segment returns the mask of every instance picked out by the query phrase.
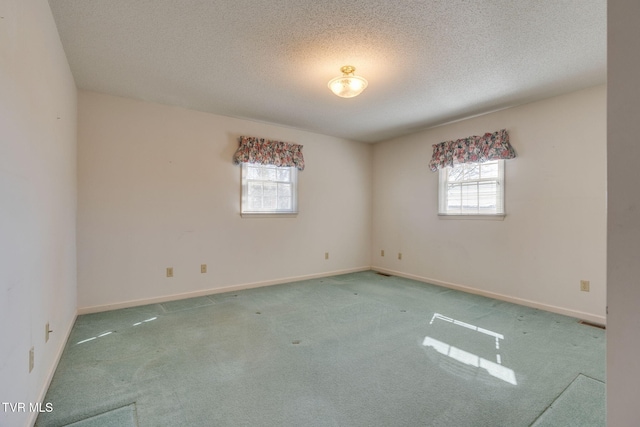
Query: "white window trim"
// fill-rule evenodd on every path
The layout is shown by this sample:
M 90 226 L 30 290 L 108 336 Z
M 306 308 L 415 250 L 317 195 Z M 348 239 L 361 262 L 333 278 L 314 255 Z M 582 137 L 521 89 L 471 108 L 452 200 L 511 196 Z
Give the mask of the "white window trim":
M 295 218 L 298 216 L 298 212 L 292 213 L 266 213 L 254 212 L 242 213 L 241 211 L 241 217 L 246 218 Z
M 498 160 L 498 182 L 500 187 L 501 193 L 502 212 L 493 214 L 453 213 L 449 213 L 443 212 L 443 206 L 446 202 L 445 194 L 446 190 L 445 189 L 447 182 L 447 172 L 448 168 L 439 169 L 438 184 L 438 215 L 439 219 L 452 220 L 496 220 L 500 221 L 504 219 L 506 215 L 505 190 L 505 160 Z M 484 179 L 472 180 L 478 182 L 484 181 Z M 486 179 L 492 181 L 496 179 Z
M 295 218 L 298 214 L 298 206 L 297 202 L 298 196 L 298 170 L 294 167 L 286 167 L 291 170 L 291 179 L 290 183 L 293 185 L 292 200 L 292 209 L 280 211 L 276 210 L 260 211 L 244 211 L 246 204 L 247 206 L 248 188 L 248 184 L 249 180 L 246 178 L 248 166 L 268 166 L 266 165 L 252 165 L 248 163 L 242 163 L 241 170 L 241 200 L 240 213 L 241 217 L 252 218 Z
M 457 214 L 444 214 L 438 213 L 439 219 L 444 220 L 491 220 L 500 221 L 504 220 L 506 214 L 463 214 L 465 215 Z

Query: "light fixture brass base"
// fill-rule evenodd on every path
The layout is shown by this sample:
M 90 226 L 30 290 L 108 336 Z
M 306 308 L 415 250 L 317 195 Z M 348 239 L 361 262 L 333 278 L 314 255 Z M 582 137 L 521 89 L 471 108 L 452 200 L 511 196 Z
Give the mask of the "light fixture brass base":
M 353 74 L 355 71 L 355 67 L 353 66 L 348 65 L 341 67 L 341 72 L 346 75 Z

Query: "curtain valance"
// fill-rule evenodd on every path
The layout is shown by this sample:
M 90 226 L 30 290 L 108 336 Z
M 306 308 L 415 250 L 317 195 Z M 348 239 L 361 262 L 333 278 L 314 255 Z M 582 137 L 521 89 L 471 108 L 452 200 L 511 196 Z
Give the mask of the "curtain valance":
M 272 141 L 261 138 L 249 137 L 241 136 L 239 147 L 235 153 L 233 159 L 235 164 L 246 163 L 254 163 L 278 166 L 281 167 L 295 167 L 299 170 L 304 170 L 305 165 L 302 150 L 303 146 L 296 144 L 277 141 Z
M 493 160 L 516 158 L 516 154 L 509 142 L 509 138 L 507 130 L 503 129 L 493 133 L 487 133 L 482 136 L 473 136 L 453 141 L 448 141 L 433 145 L 433 154 L 429 166 L 432 171 L 436 171 L 456 163 L 481 163 Z

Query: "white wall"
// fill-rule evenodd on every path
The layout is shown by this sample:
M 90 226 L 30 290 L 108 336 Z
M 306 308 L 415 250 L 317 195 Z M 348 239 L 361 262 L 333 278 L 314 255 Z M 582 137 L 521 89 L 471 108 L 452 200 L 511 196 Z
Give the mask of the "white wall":
M 472 291 L 605 323 L 606 157 L 606 88 L 601 86 L 493 113 L 421 132 L 376 145 L 374 149 L 374 192 L 372 266 L 436 283 L 465 287 Z M 432 152 L 432 145 L 443 141 L 496 131 L 507 128 L 518 157 L 505 163 L 507 215 L 503 221 L 442 219 L 438 217 L 438 174 L 430 172 L 428 165 Z M 580 279 L 590 280 L 591 291 L 587 293 L 579 291 Z M 402 252 L 402 261 L 397 258 L 397 252 Z
M 607 291 L 608 313 L 607 348 L 607 426 L 612 427 L 640 426 L 640 407 L 638 403 L 638 386 L 640 379 L 640 364 L 637 359 L 640 352 L 640 192 L 637 187 L 640 182 L 640 142 L 640 86 L 637 81 L 640 74 L 640 51 L 637 46 L 640 41 L 640 27 L 636 24 L 640 18 L 640 2 L 633 0 L 608 0 L 608 143 L 607 147 L 608 165 Z
M 28 404 L 42 399 L 76 314 L 76 244 L 75 240 L 76 200 L 76 90 L 48 3 L 44 0 L 3 0 L 0 6 L 0 155 L 0 402 L 27 404 L 27 412 L 11 413 L 0 406 L 0 426 L 22 426 L 34 421 L 36 414 L 28 412 Z M 28 353 L 34 346 L 35 366 L 33 372 L 28 373 Z M 45 344 L 45 322 L 49 322 L 54 332 Z
M 79 306 L 82 312 L 133 304 L 165 297 L 289 279 L 369 267 L 371 190 L 371 146 L 298 130 L 88 92 L 79 92 L 78 159 L 79 188 L 78 199 L 78 258 Z M 302 144 L 307 168 L 299 174 L 299 215 L 295 218 L 243 218 L 239 216 L 241 167 L 231 164 L 241 134 Z M 166 267 L 174 267 L 174 278 L 165 278 Z M 208 274 L 200 274 L 201 263 L 208 264 Z M 324 259 L 325 251 L 330 253 L 329 261 Z

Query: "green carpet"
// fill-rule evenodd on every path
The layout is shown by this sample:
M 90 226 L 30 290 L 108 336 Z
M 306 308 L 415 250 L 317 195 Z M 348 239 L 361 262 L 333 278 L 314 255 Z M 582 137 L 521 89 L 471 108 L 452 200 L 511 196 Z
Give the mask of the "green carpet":
M 130 405 L 116 409 L 70 424 L 64 427 L 136 427 L 137 423 L 135 417 L 135 405 Z
M 605 383 L 582 375 L 579 375 L 569 386 L 535 422 L 531 427 L 602 427 L 606 426 L 605 407 Z
M 39 415 L 36 426 L 62 426 L 134 403 L 139 427 L 182 426 L 501 426 L 510 427 L 531 426 L 579 375 L 605 381 L 605 331 L 578 323 L 576 319 L 397 277 L 385 277 L 370 271 L 94 314 L 78 317 L 45 399 L 55 410 Z M 602 408 L 598 413 L 580 412 L 581 425 L 594 425 L 604 416 Z M 604 407 L 602 394 L 587 392 Z

